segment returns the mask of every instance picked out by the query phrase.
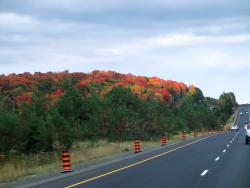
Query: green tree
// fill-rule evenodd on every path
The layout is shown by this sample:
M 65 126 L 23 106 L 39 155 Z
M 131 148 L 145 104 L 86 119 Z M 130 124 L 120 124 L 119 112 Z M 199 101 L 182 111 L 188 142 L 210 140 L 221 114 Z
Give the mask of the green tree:
M 138 114 L 137 111 L 140 107 L 140 101 L 138 97 L 132 93 L 130 89 L 125 88 L 118 86 L 120 87 L 113 88 L 111 92 L 110 92 L 105 96 L 104 103 L 106 110 L 106 115 L 109 117 L 105 119 L 108 121 L 106 129 L 108 129 L 107 134 L 110 139 L 120 140 L 124 140 L 129 139 L 133 136 L 132 129 L 133 130 L 137 129 L 134 127 L 138 126 L 137 121 Z
M 15 113 L 7 112 L 3 109 L 0 109 L 0 149 L 0 153 L 7 153 L 11 150 L 15 150 L 16 148 L 16 146 L 20 145 L 20 139 L 22 136 L 22 130 L 19 123 L 18 118 Z

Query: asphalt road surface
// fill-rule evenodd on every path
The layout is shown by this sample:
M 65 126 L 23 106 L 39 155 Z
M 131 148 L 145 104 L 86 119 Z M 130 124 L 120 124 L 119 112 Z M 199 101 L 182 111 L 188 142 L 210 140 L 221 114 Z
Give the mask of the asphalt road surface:
M 250 188 L 250 145 L 245 144 L 243 127 L 246 120 L 249 120 L 249 115 L 245 112 L 250 110 L 245 106 L 239 109 L 244 113 L 238 116 L 237 123 L 240 129 L 239 131 L 232 131 L 186 141 L 170 146 L 163 147 L 162 149 L 155 150 L 151 152 L 143 152 L 132 157 L 127 158 L 91 169 L 81 172 L 74 172 L 71 174 L 63 174 L 58 178 L 43 182 L 39 185 L 32 184 L 32 187 L 47 188 L 67 187 L 96 188 L 185 188 Z

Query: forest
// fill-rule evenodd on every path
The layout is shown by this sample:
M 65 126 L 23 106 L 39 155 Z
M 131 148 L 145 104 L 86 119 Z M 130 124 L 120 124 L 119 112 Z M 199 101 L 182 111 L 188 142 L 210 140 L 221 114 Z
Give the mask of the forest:
M 15 152 L 28 154 L 32 153 L 54 151 L 59 150 L 64 146 L 70 147 L 73 143 L 79 141 L 105 139 L 112 141 L 118 142 L 136 139 L 145 140 L 165 134 L 176 134 L 181 131 L 187 131 L 220 128 L 228 119 L 232 114 L 237 104 L 234 93 L 222 93 L 218 99 L 204 97 L 202 91 L 193 85 L 188 86 L 183 83 L 170 80 L 165 80 L 155 77 L 136 76 L 131 74 L 122 74 L 112 71 L 94 71 L 90 73 L 72 73 L 66 71 L 56 73 L 52 72 L 44 73 L 37 72 L 32 74 L 31 73 L 0 75 L 0 154 L 7 154 L 14 151 Z

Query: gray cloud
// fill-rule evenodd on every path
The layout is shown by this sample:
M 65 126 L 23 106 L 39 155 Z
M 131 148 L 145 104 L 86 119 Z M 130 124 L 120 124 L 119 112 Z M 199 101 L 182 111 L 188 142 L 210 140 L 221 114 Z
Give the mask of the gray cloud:
M 246 0 L 204 0 L 200 1 L 194 0 L 155 0 L 151 1 L 139 0 L 49 0 L 1 0 L 0 5 L 0 73 L 47 71 L 60 71 L 64 70 L 89 72 L 95 69 L 108 70 L 114 70 L 126 73 L 128 72 L 150 76 L 157 76 L 196 84 L 204 90 L 206 95 L 217 97 L 223 90 L 228 91 L 235 86 L 240 102 L 248 98 L 244 95 L 250 91 L 241 92 L 236 84 L 242 80 L 250 80 L 250 76 L 238 74 L 250 70 L 249 40 L 250 34 L 250 3 Z M 214 83 L 221 84 L 215 92 Z M 234 83 L 233 87 L 227 83 Z
M 97 0 L 45 0 L 41 1 L 31 0 L 2 0 L 0 10 L 4 11 L 15 12 L 22 14 L 29 14 L 45 19 L 70 19 L 76 21 L 82 21 L 116 23 L 117 24 L 122 23 L 133 24 L 138 21 L 145 22 L 149 22 L 153 21 L 160 22 L 169 22 L 179 20 L 185 20 L 206 18 L 211 18 L 243 16 L 249 16 L 250 4 L 248 0 L 241 0 L 237 1 L 233 0 L 222 0 L 218 1 L 214 0 L 207 1 L 185 0 L 177 0 L 173 1 L 159 0 L 150 1 L 138 0 L 109 0 L 105 1 Z

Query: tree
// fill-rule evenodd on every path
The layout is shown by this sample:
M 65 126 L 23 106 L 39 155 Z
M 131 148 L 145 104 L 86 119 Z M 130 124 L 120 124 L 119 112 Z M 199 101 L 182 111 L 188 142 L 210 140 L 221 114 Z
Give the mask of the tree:
M 18 117 L 12 112 L 7 112 L 3 109 L 0 109 L 0 149 L 0 153 L 7 153 L 11 150 L 16 149 L 17 146 L 20 145 L 20 137 L 22 137 L 22 133 L 23 133 L 21 128 L 19 125 Z
M 80 73 L 71 73 L 66 71 L 58 73 L 49 72 L 45 73 L 0 75 L 0 153 L 7 153 L 13 150 L 24 153 L 36 153 L 42 151 L 60 150 L 62 145 L 71 146 L 73 142 L 78 142 L 84 140 L 94 140 L 102 138 L 116 141 L 129 140 L 137 138 L 142 139 L 149 139 L 156 136 L 160 136 L 166 132 L 173 134 L 184 129 L 190 131 L 196 129 L 209 128 L 213 128 L 221 124 L 225 123 L 233 112 L 233 108 L 237 105 L 235 97 L 233 93 L 223 93 L 219 99 L 205 98 L 201 90 L 192 85 L 188 88 L 184 83 L 176 82 L 172 80 L 165 80 L 155 77 L 148 78 L 141 76 L 135 76 L 131 74 L 121 74 L 111 71 L 94 71 L 88 74 Z
M 84 112 L 84 101 L 83 97 L 78 89 L 73 87 L 69 87 L 65 92 L 58 100 L 56 104 L 52 109 L 52 116 L 51 118 L 53 129 L 59 133 L 58 135 L 57 132 L 54 139 L 56 139 L 63 145 L 71 146 L 72 142 L 76 139 L 80 137 L 80 126 L 86 117 L 86 115 Z
M 18 150 L 23 152 L 30 153 L 35 153 L 41 151 L 51 151 L 52 149 L 52 131 L 49 123 L 47 118 L 48 116 L 48 99 L 42 95 L 41 97 L 41 93 L 37 92 L 32 97 L 29 103 L 21 103 L 17 111 L 19 119 L 19 125 L 22 130 L 22 136 L 19 141 L 20 141 Z
M 138 97 L 132 93 L 133 92 L 129 89 L 119 86 L 120 87 L 113 88 L 110 93 L 108 93 L 105 97 L 104 102 L 107 111 L 106 114 L 109 118 L 108 121 L 109 121 L 107 129 L 108 130 L 107 134 L 110 139 L 125 140 L 132 137 L 132 133 L 135 128 L 137 125 L 136 121 L 137 115 L 137 111 L 140 107 L 140 101 Z
M 224 124 L 231 115 L 233 113 L 233 109 L 237 104 L 236 99 L 234 93 L 231 92 L 227 93 L 224 92 L 224 93 L 220 95 L 217 108 L 216 109 L 216 113 L 220 118 L 219 117 L 219 122 L 220 124 Z

